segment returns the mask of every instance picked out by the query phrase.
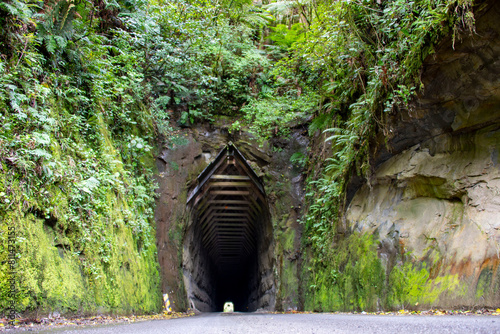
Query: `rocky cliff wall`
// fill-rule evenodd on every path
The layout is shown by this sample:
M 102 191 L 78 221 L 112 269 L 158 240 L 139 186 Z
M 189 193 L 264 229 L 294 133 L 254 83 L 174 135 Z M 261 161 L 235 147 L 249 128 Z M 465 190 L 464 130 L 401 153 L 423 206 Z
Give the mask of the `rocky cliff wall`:
M 387 126 L 381 134 L 372 156 L 374 171 L 371 179 L 356 192 L 346 212 L 346 223 L 354 230 L 375 235 L 380 240 L 378 253 L 389 269 L 403 258 L 413 259 L 420 268 L 425 267 L 429 277 L 424 283 L 433 294 L 429 293 L 423 304 L 446 307 L 469 306 L 492 306 L 500 304 L 500 174 L 499 156 L 500 150 L 500 28 L 500 3 L 491 2 L 477 18 L 476 33 L 459 40 L 446 39 L 426 61 L 421 75 L 424 88 L 410 107 L 391 115 Z

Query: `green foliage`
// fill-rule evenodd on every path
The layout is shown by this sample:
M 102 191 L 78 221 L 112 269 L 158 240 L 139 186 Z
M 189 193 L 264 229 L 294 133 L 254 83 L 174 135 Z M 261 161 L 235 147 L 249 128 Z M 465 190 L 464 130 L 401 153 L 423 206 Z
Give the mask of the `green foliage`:
M 250 132 L 256 134 L 259 138 L 266 139 L 275 136 L 286 136 L 289 132 L 289 125 L 293 122 L 305 117 L 310 114 L 312 110 L 316 107 L 316 95 L 312 93 L 299 96 L 287 95 L 283 96 L 267 97 L 252 100 L 249 104 L 243 107 L 241 111 L 244 115 L 244 119 Z
M 281 58 L 274 70 L 276 77 L 307 90 L 315 90 L 319 96 L 315 119 L 309 124 L 309 134 L 317 134 L 321 129 L 325 140 L 331 144 L 331 155 L 311 157 L 310 165 L 316 166 L 315 177 L 308 178 L 306 194 L 308 208 L 304 223 L 303 244 L 310 251 L 307 278 L 311 283 L 311 290 L 306 302 L 309 308 L 325 310 L 343 309 L 388 308 L 398 305 L 407 306 L 414 302 L 422 301 L 422 293 L 414 287 L 425 282 L 425 294 L 433 297 L 424 301 L 431 304 L 444 290 L 428 281 L 425 268 L 418 268 L 406 263 L 402 269 L 395 269 L 388 279 L 377 260 L 376 251 L 367 237 L 353 232 L 351 227 L 340 224 L 349 179 L 354 173 L 369 178 L 369 143 L 377 132 L 384 132 L 384 121 L 389 113 L 395 113 L 408 106 L 420 85 L 419 72 L 425 58 L 433 52 L 434 45 L 446 34 L 454 34 L 461 29 L 473 30 L 473 21 L 470 1 L 458 2 L 445 0 L 439 1 L 430 0 L 408 1 L 380 2 L 371 1 L 323 1 L 314 5 L 310 15 L 303 14 L 305 21 L 303 37 L 287 43 L 286 27 L 277 26 L 275 41 L 288 47 L 286 57 Z M 446 280 L 450 289 L 456 283 L 453 278 L 437 278 L 433 281 Z M 402 270 L 408 279 L 401 279 L 398 270 Z M 386 290 L 379 286 L 386 281 L 389 285 Z M 328 259 L 323 262 L 316 259 Z
M 301 152 L 297 152 L 293 154 L 292 155 L 290 158 L 290 162 L 294 165 L 299 167 L 302 168 L 305 166 L 307 159 L 307 157 Z
M 336 115 L 340 116 L 335 125 L 338 133 L 330 138 L 343 153 L 342 158 L 347 161 L 350 167 L 361 169 L 365 158 L 367 139 L 373 132 L 378 123 L 383 125 L 384 113 L 393 112 L 401 105 L 407 105 L 419 84 L 418 72 L 426 56 L 432 53 L 434 44 L 445 34 L 463 24 L 469 27 L 474 23 L 468 10 L 470 3 L 466 2 L 456 5 L 455 1 L 422 1 L 394 1 L 381 4 L 371 1 L 358 2 L 346 1 L 329 1 L 318 3 L 313 10 L 315 14 L 312 18 L 307 20 L 309 24 L 303 33 L 308 38 L 286 39 L 286 26 L 278 25 L 270 38 L 289 47 L 289 55 L 280 61 L 275 71 L 276 75 L 286 80 L 295 80 L 298 86 L 305 86 L 316 89 L 320 95 L 321 107 L 318 118 L 312 125 L 312 132 L 326 127 L 334 117 L 324 115 Z M 357 153 L 361 147 L 361 153 Z
M 279 1 L 271 1 L 263 7 L 267 10 L 274 16 L 276 22 L 280 24 L 285 24 L 292 25 L 292 24 L 304 21 L 309 25 L 313 17 L 316 8 L 316 4 L 309 0 L 283 0 Z
M 303 24 L 299 23 L 294 23 L 290 30 L 285 24 L 279 24 L 275 27 L 272 27 L 272 32 L 269 37 L 275 44 L 287 50 L 295 43 L 299 43 L 304 41 L 304 29 Z
M 7 267 L 6 252 L 2 252 L 1 303 L 2 312 L 13 302 L 17 312 L 29 311 L 92 312 L 101 311 L 127 313 L 156 311 L 160 305 L 159 285 L 153 216 L 154 188 L 152 150 L 159 103 L 154 103 L 140 63 L 141 53 L 127 42 L 131 38 L 131 32 L 115 30 L 107 23 L 106 34 L 101 33 L 104 21 L 93 16 L 94 9 L 71 2 L 47 2 L 41 15 L 31 10 L 37 3 L 15 1 L 3 3 L 1 10 L 8 13 L 2 20 L 14 24 L 1 32 L 9 42 L 2 46 L 5 57 L 0 60 L 0 114 L 2 130 L 0 134 L 0 240 L 2 249 L 7 249 L 8 240 L 5 231 L 16 230 L 16 272 Z M 15 283 L 15 290 L 8 282 L 11 277 Z
M 179 111 L 179 125 L 187 126 L 199 120 L 211 120 L 214 114 L 232 114 L 251 99 L 258 91 L 256 80 L 259 72 L 269 66 L 267 59 L 253 44 L 251 39 L 252 29 L 244 24 L 235 24 L 242 19 L 242 15 L 210 3 L 198 4 L 183 0 L 176 0 L 166 5 L 148 6 L 127 15 L 125 20 L 127 25 L 135 29 L 133 47 L 143 51 L 142 58 L 145 78 L 151 83 L 154 95 L 161 99 L 161 109 Z M 241 9 L 249 4 L 231 1 L 232 7 Z M 232 15 L 237 15 L 240 19 L 235 19 Z
M 238 25 L 242 24 L 255 29 L 259 29 L 267 25 L 272 20 L 272 16 L 266 11 L 256 5 L 250 0 L 224 0 L 217 4 L 219 15 L 224 13 L 224 16 L 228 17 L 231 25 Z

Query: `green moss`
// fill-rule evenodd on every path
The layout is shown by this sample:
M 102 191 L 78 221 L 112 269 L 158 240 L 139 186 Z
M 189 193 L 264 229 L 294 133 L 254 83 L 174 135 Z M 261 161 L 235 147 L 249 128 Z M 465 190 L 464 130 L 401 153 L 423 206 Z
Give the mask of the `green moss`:
M 310 259 L 305 275 L 310 284 L 306 299 L 306 309 L 318 311 L 333 311 L 340 310 L 344 311 L 361 310 L 373 311 L 383 309 L 412 309 L 420 307 L 439 306 L 442 300 L 451 299 L 466 295 L 466 290 L 460 282 L 458 275 L 443 275 L 439 254 L 429 254 L 430 271 L 426 262 L 417 262 L 407 255 L 408 260 L 396 265 L 387 273 L 378 256 L 376 237 L 366 234 L 355 233 L 347 238 L 339 241 L 330 251 L 325 259 Z
M 444 198 L 450 197 L 446 189 L 441 188 L 447 183 L 445 179 L 438 177 L 430 177 L 416 176 L 410 181 L 405 192 L 408 196 L 411 192 L 412 193 L 411 197 L 421 197 Z
M 286 252 L 293 252 L 295 249 L 295 244 L 296 232 L 293 228 L 288 228 L 282 235 L 282 240 L 283 250 Z
M 453 297 L 463 295 L 463 291 L 460 289 L 458 275 L 445 275 L 432 278 L 425 263 L 419 264 L 410 261 L 400 266 L 395 266 L 392 271 L 389 278 L 390 286 L 390 291 L 389 298 L 391 306 L 405 309 L 410 308 L 416 308 L 418 305 L 431 307 L 439 305 L 440 297 L 444 296 Z
M 33 39 L 18 31 L 20 39 L 28 38 L 23 48 L 26 57 L 19 58 L 14 69 L 9 56 L 0 62 L 0 116 L 1 120 L 0 143 L 0 309 L 1 314 L 13 303 L 17 314 L 27 312 L 46 313 L 52 311 L 86 313 L 141 313 L 158 311 L 161 305 L 154 222 L 154 177 L 155 162 L 152 152 L 156 143 L 154 114 L 158 112 L 151 96 L 151 88 L 144 79 L 139 58 L 127 38 L 115 31 L 111 40 L 89 28 L 85 47 L 69 42 L 62 50 L 41 54 Z M 79 25 L 68 16 L 68 26 L 73 34 Z M 7 257 L 9 244 L 17 247 L 12 261 Z M 12 55 L 18 53 L 13 43 L 3 51 Z M 20 23 L 33 15 L 28 9 L 24 18 L 10 18 Z M 67 51 L 75 56 L 63 61 L 59 57 Z M 7 103 L 10 90 L 15 90 L 15 101 Z M 10 230 L 15 230 L 15 238 L 8 238 Z
M 318 311 L 349 310 L 374 310 L 384 304 L 385 288 L 385 271 L 377 254 L 375 242 L 372 236 L 355 233 L 340 242 L 329 252 L 326 258 L 314 258 L 308 265 L 308 272 L 309 290 L 306 297 L 306 309 Z
M 487 268 L 484 270 L 482 270 L 477 283 L 475 297 L 478 300 L 485 297 L 489 290 L 493 277 L 493 272 L 491 268 Z
M 17 257 L 15 272 L 9 269 L 5 251 L 1 251 L 0 306 L 3 312 L 11 303 L 15 304 L 16 312 L 28 312 L 47 313 L 53 311 L 68 313 L 146 313 L 159 311 L 161 304 L 161 298 L 153 221 L 154 185 L 148 177 L 151 172 L 134 175 L 134 164 L 144 171 L 153 163 L 151 157 L 124 163 L 116 147 L 117 143 L 99 116 L 96 131 L 100 144 L 96 149 L 91 142 L 78 139 L 78 132 L 73 128 L 64 141 L 51 137 L 50 157 L 45 161 L 35 161 L 38 172 L 33 174 L 2 164 L 0 176 L 0 249 L 7 250 L 9 240 L 6 233 L 13 228 L 16 232 Z M 55 105 L 52 113 L 61 112 Z
M 65 312 L 79 310 L 84 297 L 85 285 L 79 269 L 78 259 L 70 249 L 55 248 L 53 234 L 47 233 L 43 220 L 35 218 L 31 213 L 25 217 L 17 217 L 16 227 L 19 232 L 19 256 L 17 260 L 18 269 L 17 276 L 19 283 L 18 308 L 23 309 L 33 309 L 41 304 L 46 311 L 57 310 Z
M 288 261 L 284 261 L 281 269 L 280 276 L 281 285 L 280 294 L 280 300 L 282 301 L 282 305 L 283 309 L 287 309 L 294 306 L 298 305 L 298 284 L 299 284 L 297 272 L 297 266 L 295 262 Z
M 275 254 L 277 254 L 278 260 L 278 288 L 276 297 L 279 304 L 276 309 L 285 310 L 290 308 L 297 307 L 299 299 L 298 291 L 299 289 L 299 278 L 297 258 L 295 239 L 296 239 L 296 230 L 290 227 L 281 231 L 275 232 L 275 239 L 276 243 L 275 248 Z M 284 221 L 288 221 L 285 218 Z
M 148 247 L 139 252 L 132 230 L 126 227 L 120 216 L 124 206 L 114 200 L 114 209 L 108 210 L 115 226 L 109 225 L 100 230 L 93 247 L 86 248 L 84 253 L 77 251 L 72 244 L 55 247 L 59 240 L 53 228 L 47 226 L 44 219 L 36 218 L 32 213 L 26 216 L 10 215 L 6 217 L 14 224 L 19 232 L 18 241 L 19 247 L 18 270 L 16 279 L 19 283 L 19 293 L 16 297 L 18 310 L 37 308 L 46 312 L 54 310 L 61 312 L 94 312 L 98 309 L 102 311 L 116 313 L 149 312 L 156 311 L 160 305 L 158 268 L 156 262 L 155 247 Z

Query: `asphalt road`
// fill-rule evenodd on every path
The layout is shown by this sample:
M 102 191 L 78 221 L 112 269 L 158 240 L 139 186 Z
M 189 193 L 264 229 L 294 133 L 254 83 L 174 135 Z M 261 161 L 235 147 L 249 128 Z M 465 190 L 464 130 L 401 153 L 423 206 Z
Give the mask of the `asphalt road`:
M 110 333 L 119 334 L 136 333 L 201 334 L 256 333 L 260 334 L 271 333 L 283 334 L 294 333 L 371 333 L 392 334 L 427 333 L 500 333 L 500 316 L 431 316 L 409 315 L 400 316 L 376 315 L 332 314 L 298 314 L 214 313 L 207 313 L 196 316 L 167 320 L 157 320 L 126 324 L 95 327 L 64 329 L 45 331 L 41 333 L 70 333 L 74 334 L 93 333 Z

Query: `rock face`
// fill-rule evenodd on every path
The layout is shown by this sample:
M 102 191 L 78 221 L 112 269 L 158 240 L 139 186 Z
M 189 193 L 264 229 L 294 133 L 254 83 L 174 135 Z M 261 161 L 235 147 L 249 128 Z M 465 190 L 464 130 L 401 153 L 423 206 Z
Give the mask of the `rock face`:
M 174 310 L 185 310 L 187 306 L 183 282 L 183 275 L 181 270 L 182 256 L 182 245 L 184 234 L 184 226 L 187 220 L 187 214 L 185 208 L 188 186 L 203 169 L 207 165 L 212 153 L 209 146 L 204 147 L 203 144 L 194 139 L 195 133 L 186 131 L 178 136 L 164 147 L 157 161 L 158 173 L 157 179 L 159 187 L 157 191 L 158 195 L 155 212 L 158 258 L 161 270 L 162 292 L 170 295 Z M 221 141 L 220 136 L 215 135 L 211 138 L 214 142 Z
M 379 144 L 373 156 L 374 173 L 369 183 L 364 185 L 355 193 L 346 213 L 347 223 L 355 229 L 377 235 L 380 241 L 379 253 L 390 268 L 399 254 L 409 252 L 416 260 L 426 262 L 430 267 L 430 279 L 448 276 L 458 280 L 433 303 L 443 307 L 483 305 L 492 306 L 500 304 L 500 178 L 500 25 L 500 3 L 491 0 L 476 18 L 476 33 L 459 41 L 445 40 L 427 60 L 422 74 L 423 90 L 410 108 L 391 116 L 386 133 L 392 135 L 386 144 Z

